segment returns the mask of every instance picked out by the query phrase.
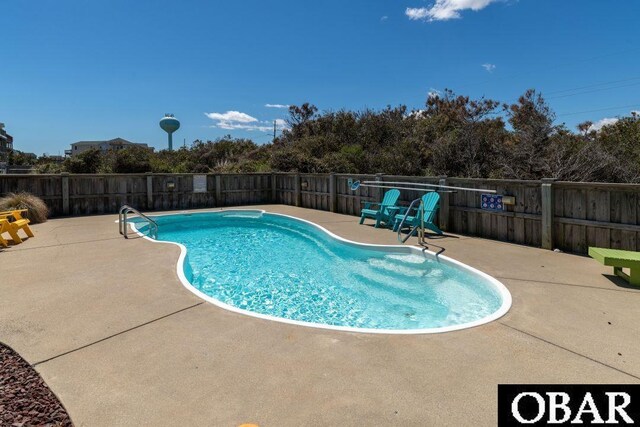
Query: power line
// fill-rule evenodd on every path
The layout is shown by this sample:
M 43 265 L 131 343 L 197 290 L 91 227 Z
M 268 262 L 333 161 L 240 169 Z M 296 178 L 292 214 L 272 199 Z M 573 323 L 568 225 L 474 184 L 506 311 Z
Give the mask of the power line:
M 601 59 L 630 53 L 640 51 L 640 46 L 622 51 L 614 52 L 583 59 L 576 61 L 554 64 L 552 63 L 545 66 L 545 70 L 553 70 L 558 68 L 580 64 L 586 62 L 592 62 Z M 516 78 L 533 74 L 540 74 L 540 71 L 530 71 L 517 73 L 501 78 L 502 81 L 508 80 L 512 80 Z M 494 81 L 488 78 L 482 82 L 472 83 L 457 87 L 456 90 L 465 89 L 465 88 L 483 85 L 492 81 Z
M 610 84 L 621 83 L 630 81 L 639 80 L 640 76 L 636 77 L 626 79 L 617 80 L 588 85 L 586 86 L 578 87 L 571 89 L 562 90 L 547 92 L 546 95 L 553 95 L 566 92 L 570 92 L 576 90 L 581 90 Z
M 595 89 L 592 90 L 573 93 L 571 93 L 563 95 L 551 97 L 547 97 L 548 100 L 555 99 L 565 98 L 569 97 L 598 92 L 609 90 L 624 88 L 629 87 L 636 86 L 640 85 L 640 82 L 630 84 L 611 87 Z
M 605 111 L 607 111 L 620 109 L 627 108 L 640 108 L 640 104 L 632 104 L 628 105 L 615 107 L 611 107 L 599 109 L 567 113 L 557 114 L 557 117 L 568 116 L 583 114 Z

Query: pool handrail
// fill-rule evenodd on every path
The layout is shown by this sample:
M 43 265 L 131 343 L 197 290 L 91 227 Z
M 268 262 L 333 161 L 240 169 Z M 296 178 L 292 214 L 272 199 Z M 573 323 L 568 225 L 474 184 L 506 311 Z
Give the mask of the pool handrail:
M 120 208 L 119 213 L 119 233 L 125 237 L 123 238 L 128 238 L 128 231 L 127 222 L 129 213 L 133 213 L 144 219 L 148 222 L 149 226 L 149 236 L 157 240 L 158 232 L 158 224 L 152 219 L 135 208 L 125 204 Z
M 401 222 L 397 231 L 397 237 L 400 242 L 404 244 L 413 234 L 416 228 L 419 228 L 422 224 L 417 225 L 403 238 L 401 234 L 402 232 L 403 226 L 407 217 L 409 216 L 409 212 L 413 209 L 413 207 L 416 202 L 420 203 L 420 206 L 418 208 L 419 213 L 422 215 L 421 208 L 422 210 L 422 197 L 412 201 L 403 218 Z

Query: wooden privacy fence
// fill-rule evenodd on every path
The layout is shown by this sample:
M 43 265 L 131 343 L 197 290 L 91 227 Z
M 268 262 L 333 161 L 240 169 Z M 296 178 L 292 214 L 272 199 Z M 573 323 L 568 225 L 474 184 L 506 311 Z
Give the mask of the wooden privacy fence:
M 50 208 L 52 216 L 116 213 L 123 204 L 128 204 L 142 210 L 172 210 L 265 203 L 274 202 L 272 189 L 273 174 L 226 174 L 222 175 L 202 174 L 102 174 L 95 175 L 75 174 L 61 174 L 59 175 L 0 175 L 0 196 L 10 192 L 26 191 L 41 197 Z M 195 189 L 198 179 L 200 187 Z
M 364 187 L 352 192 L 349 181 L 366 180 L 385 182 L 402 181 L 494 190 L 499 194 L 514 197 L 514 204 L 505 206 L 505 211 L 489 211 L 481 209 L 481 193 L 467 192 L 441 193 L 441 205 L 437 220 L 443 230 L 468 235 L 552 249 L 557 248 L 568 252 L 586 253 L 589 246 L 640 250 L 640 185 L 632 184 L 576 183 L 550 180 L 531 181 L 373 175 L 268 173 L 250 174 L 163 174 L 47 175 L 0 175 L 0 195 L 10 192 L 28 191 L 42 198 L 51 209 L 52 216 L 115 213 L 121 205 L 126 203 L 143 210 L 167 210 L 277 203 L 358 216 L 364 202 L 381 200 L 385 188 Z M 401 202 L 406 204 L 422 195 L 419 191 L 401 190 Z

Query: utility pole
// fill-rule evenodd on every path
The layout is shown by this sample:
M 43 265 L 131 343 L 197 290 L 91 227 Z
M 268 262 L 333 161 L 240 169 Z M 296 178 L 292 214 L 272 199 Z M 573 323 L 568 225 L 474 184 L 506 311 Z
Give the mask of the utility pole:
M 276 120 L 274 120 L 274 124 L 273 137 L 273 143 L 275 143 L 276 137 L 276 122 L 277 124 Z

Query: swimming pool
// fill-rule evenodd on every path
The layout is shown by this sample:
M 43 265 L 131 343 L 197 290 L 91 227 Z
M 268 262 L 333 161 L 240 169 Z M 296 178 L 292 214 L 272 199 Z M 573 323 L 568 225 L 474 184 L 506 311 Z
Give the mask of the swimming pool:
M 268 319 L 317 327 L 363 332 L 384 333 L 425 333 L 442 332 L 475 326 L 496 319 L 508 311 L 511 303 L 510 294 L 501 283 L 487 275 L 451 259 L 408 246 L 386 246 L 366 245 L 347 241 L 310 222 L 283 215 L 253 210 L 229 210 L 225 211 L 170 215 L 154 217 L 159 226 L 158 241 L 177 243 L 182 249 L 177 272 L 186 287 L 199 296 L 215 304 L 230 310 Z M 139 232 L 144 233 L 147 227 L 139 222 Z

